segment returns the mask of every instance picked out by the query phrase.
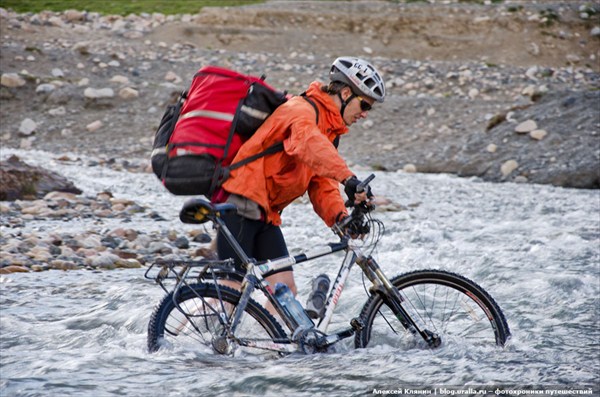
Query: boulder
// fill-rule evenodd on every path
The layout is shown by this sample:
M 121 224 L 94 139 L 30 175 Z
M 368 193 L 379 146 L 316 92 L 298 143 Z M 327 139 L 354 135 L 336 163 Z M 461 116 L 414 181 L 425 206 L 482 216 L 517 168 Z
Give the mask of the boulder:
M 27 199 L 42 198 L 48 193 L 52 191 L 59 191 L 77 194 L 81 194 L 83 192 L 65 178 L 53 172 L 37 167 L 31 166 L 21 161 L 18 157 L 13 155 L 5 161 L 0 161 L 0 179 L 2 182 L 0 185 L 0 201 L 13 201 L 19 199 Z

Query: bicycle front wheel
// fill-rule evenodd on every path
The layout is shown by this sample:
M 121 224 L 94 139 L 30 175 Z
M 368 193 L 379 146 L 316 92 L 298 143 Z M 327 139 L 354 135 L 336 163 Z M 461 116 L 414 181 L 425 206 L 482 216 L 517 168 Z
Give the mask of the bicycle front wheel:
M 207 346 L 209 350 L 230 354 L 234 352 L 239 346 L 224 336 L 226 324 L 239 300 L 240 296 L 239 291 L 226 286 L 209 283 L 200 283 L 182 287 L 176 294 L 172 292 L 166 295 L 155 309 L 151 317 L 148 328 L 148 348 L 150 352 L 155 352 L 163 347 L 184 348 L 194 349 L 200 346 Z M 236 329 L 235 336 L 238 340 L 250 345 L 254 342 L 265 342 L 285 339 L 285 334 L 280 325 L 268 311 L 251 298 L 246 308 L 241 322 Z M 264 350 L 251 349 L 253 353 L 264 353 Z
M 390 280 L 398 290 L 403 300 L 401 305 L 421 330 L 426 330 L 439 336 L 442 346 L 454 343 L 465 345 L 504 345 L 511 334 L 503 313 L 492 297 L 481 287 L 467 278 L 450 272 L 434 270 L 425 270 L 407 273 Z M 373 294 L 362 309 L 361 316 L 364 326 L 355 336 L 355 347 L 360 348 L 376 344 L 383 344 L 408 348 L 423 340 L 419 335 L 414 336 L 402 326 L 381 294 Z

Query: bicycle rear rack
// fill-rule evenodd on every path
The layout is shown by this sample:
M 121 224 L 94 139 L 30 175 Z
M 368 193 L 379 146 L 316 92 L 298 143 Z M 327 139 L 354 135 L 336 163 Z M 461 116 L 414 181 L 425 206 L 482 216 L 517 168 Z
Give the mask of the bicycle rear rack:
M 236 271 L 233 259 L 221 260 L 203 259 L 195 261 L 191 260 L 163 260 L 159 259 L 146 270 L 144 277 L 149 280 L 154 280 L 167 293 L 179 288 L 183 285 L 189 285 L 189 281 L 196 282 L 214 282 L 217 280 L 230 280 L 242 282 L 244 275 Z M 173 287 L 169 288 L 172 283 Z

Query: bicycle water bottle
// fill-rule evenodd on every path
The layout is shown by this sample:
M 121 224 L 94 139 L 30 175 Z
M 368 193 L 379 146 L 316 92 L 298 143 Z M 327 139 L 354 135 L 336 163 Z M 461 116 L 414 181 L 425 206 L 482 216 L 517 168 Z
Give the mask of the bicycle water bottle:
M 288 315 L 292 318 L 298 327 L 294 330 L 294 334 L 301 330 L 313 328 L 314 324 L 304 310 L 302 306 L 295 298 L 289 287 L 283 283 L 276 283 L 275 288 L 275 297 L 284 309 Z
M 315 319 L 319 319 L 324 316 L 325 306 L 327 295 L 330 285 L 330 280 L 327 274 L 321 274 L 314 279 L 312 285 L 312 291 L 308 298 L 306 306 L 306 311 L 311 318 Z

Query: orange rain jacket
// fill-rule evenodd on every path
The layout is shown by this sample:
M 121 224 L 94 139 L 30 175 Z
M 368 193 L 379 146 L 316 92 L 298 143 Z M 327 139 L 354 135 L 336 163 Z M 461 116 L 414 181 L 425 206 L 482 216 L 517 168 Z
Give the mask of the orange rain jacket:
M 235 158 L 234 163 L 262 151 L 276 143 L 283 142 L 285 150 L 261 158 L 232 171 L 230 176 L 223 186 L 225 191 L 243 196 L 257 203 L 265 212 L 266 222 L 276 225 L 281 225 L 280 213 L 288 205 L 307 191 L 315 211 L 330 228 L 341 213 L 347 214 L 339 189 L 339 184 L 353 174 L 332 143 L 337 136 L 345 134 L 348 130 L 335 103 L 329 95 L 321 90 L 322 83 L 315 81 L 310 86 L 306 94 L 318 106 L 318 127 L 315 123 L 316 115 L 313 106 L 302 97 L 293 97 L 278 108 L 240 149 Z

